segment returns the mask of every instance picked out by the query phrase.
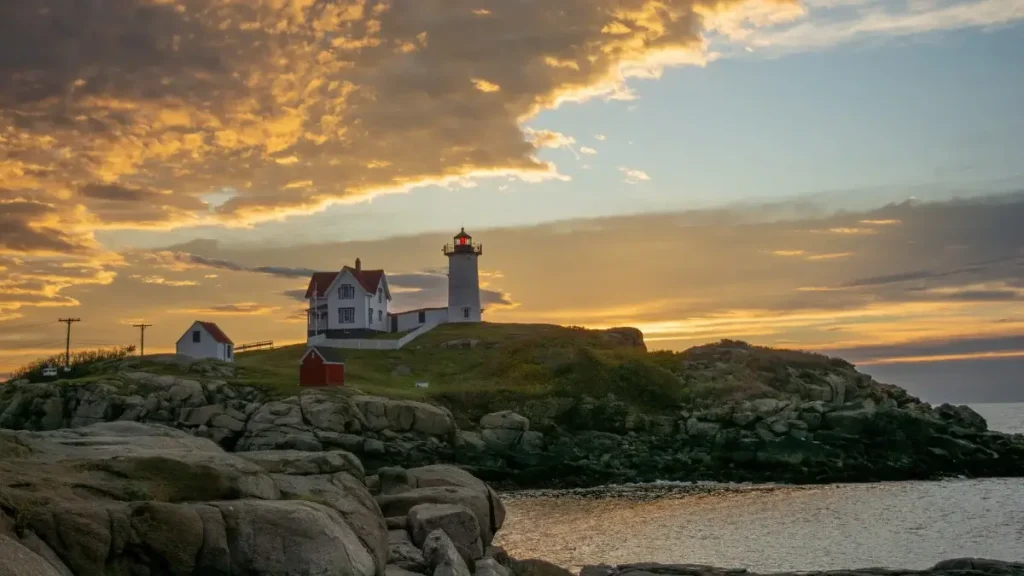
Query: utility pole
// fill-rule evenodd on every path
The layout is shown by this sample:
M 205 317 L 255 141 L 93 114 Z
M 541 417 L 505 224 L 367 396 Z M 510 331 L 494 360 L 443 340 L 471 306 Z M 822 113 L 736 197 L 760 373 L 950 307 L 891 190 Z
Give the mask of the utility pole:
M 140 357 L 144 355 L 144 333 L 146 328 L 152 326 L 151 324 L 139 323 L 141 324 L 135 324 L 132 326 L 140 329 Z
M 66 348 L 65 361 L 65 369 L 68 369 L 70 365 L 70 341 L 71 325 L 72 323 L 81 321 L 80 318 L 60 318 L 59 321 L 67 324 Z

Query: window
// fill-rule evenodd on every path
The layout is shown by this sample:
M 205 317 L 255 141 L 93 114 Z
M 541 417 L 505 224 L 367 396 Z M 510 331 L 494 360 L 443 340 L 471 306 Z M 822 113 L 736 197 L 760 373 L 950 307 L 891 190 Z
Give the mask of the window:
M 199 343 L 201 340 L 201 332 L 197 330 L 192 332 L 192 339 L 193 343 Z
M 382 310 L 378 310 L 378 321 L 382 322 L 383 320 L 383 312 Z
M 470 308 L 467 307 L 463 309 L 463 314 L 464 318 L 469 318 L 470 316 Z
M 382 303 L 382 297 L 383 291 L 379 287 L 378 291 L 377 296 L 378 294 L 378 302 L 381 303 Z
M 344 324 L 350 324 L 355 322 L 355 309 L 352 307 L 345 308 L 338 308 L 338 319 L 339 323 Z
M 368 321 L 368 323 L 372 323 L 374 319 L 374 310 L 373 308 L 369 308 Z
M 340 299 L 355 299 L 355 289 L 353 285 L 342 284 L 338 289 L 338 295 Z
M 426 312 L 424 311 L 419 311 L 418 314 L 418 323 L 425 323 L 426 317 Z

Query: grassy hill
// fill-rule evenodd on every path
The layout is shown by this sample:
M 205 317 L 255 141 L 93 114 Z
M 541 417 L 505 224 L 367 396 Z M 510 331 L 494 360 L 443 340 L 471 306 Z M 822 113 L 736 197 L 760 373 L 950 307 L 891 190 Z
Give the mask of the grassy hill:
M 830 378 L 840 375 L 845 382 L 861 378 L 847 362 L 816 354 L 751 346 L 741 342 L 724 341 L 679 352 L 647 352 L 640 331 L 629 328 L 597 330 L 546 325 L 480 323 L 442 325 L 397 351 L 346 350 L 346 386 L 371 394 L 436 402 L 468 415 L 514 406 L 542 398 L 588 396 L 598 398 L 612 395 L 649 413 L 677 410 L 680 405 L 712 405 L 718 402 L 760 397 L 799 397 L 815 399 Z M 237 381 L 291 394 L 298 390 L 298 362 L 306 347 L 299 345 L 237 355 Z M 474 348 L 450 348 L 443 345 L 458 340 L 473 340 Z M 415 388 L 414 382 L 429 382 L 427 389 Z
M 598 331 L 547 325 L 477 323 L 473 324 L 447 324 L 438 327 L 397 351 L 345 350 L 346 384 L 366 392 L 392 397 L 420 398 L 434 396 L 442 392 L 513 389 L 520 393 L 545 392 L 560 371 L 577 360 L 580 354 L 591 355 L 605 362 L 618 363 L 645 356 L 641 333 L 631 329 Z M 235 360 L 240 382 L 273 388 L 291 394 L 298 386 L 298 363 L 305 350 L 304 343 L 270 350 L 239 353 Z M 473 348 L 445 347 L 446 342 L 472 341 Z M 427 381 L 430 386 L 426 389 L 416 389 L 413 383 Z

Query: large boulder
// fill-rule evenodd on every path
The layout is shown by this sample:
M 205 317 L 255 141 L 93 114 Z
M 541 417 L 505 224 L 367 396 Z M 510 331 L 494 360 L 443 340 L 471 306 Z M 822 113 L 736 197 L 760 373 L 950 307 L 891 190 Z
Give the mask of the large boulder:
M 0 533 L 11 530 L 6 513 L 16 517 L 21 544 L 0 540 L 0 564 L 17 567 L 15 574 L 229 574 L 248 574 L 384 576 L 389 552 L 384 517 L 356 473 L 362 468 L 350 455 L 257 454 L 251 461 L 222 451 L 215 443 L 163 426 L 121 421 L 50 432 L 0 432 L 0 492 L 4 505 L 0 515 Z
M 462 469 L 445 465 L 432 465 L 406 470 L 402 476 L 401 469 L 388 469 L 389 477 L 397 479 L 388 483 L 389 489 L 375 497 L 385 517 L 404 516 L 417 504 L 451 504 L 464 506 L 473 512 L 479 524 L 484 546 L 489 545 L 498 529 L 504 524 L 505 510 L 499 498 L 487 484 Z M 386 485 L 383 475 L 381 479 L 382 488 Z M 403 482 L 396 481 L 400 475 Z M 409 488 L 402 489 L 403 484 Z
M 414 572 L 423 572 L 426 567 L 425 560 L 421 548 L 416 546 L 413 542 L 407 530 L 403 529 L 388 530 L 388 543 L 389 547 L 388 558 L 388 565 L 394 565 L 406 570 Z
M 471 563 L 483 555 L 484 547 L 479 523 L 474 513 L 464 506 L 448 504 L 419 504 L 408 511 L 408 523 L 413 542 L 421 547 L 430 533 L 437 529 L 443 530 L 450 538 L 466 562 Z
M 30 450 L 35 459 L 53 462 L 65 462 L 78 468 L 108 474 L 120 479 L 124 489 L 133 489 L 136 494 L 126 494 L 127 499 L 149 497 L 173 501 L 248 497 L 274 499 L 277 495 L 272 481 L 262 468 L 234 455 L 226 453 L 213 442 L 161 425 L 148 425 L 132 422 L 109 422 L 78 428 L 41 433 L 0 431 L 0 435 L 7 435 Z
M 423 553 L 429 569 L 432 576 L 471 576 L 470 570 L 454 544 L 443 530 L 438 529 L 428 534 L 423 546 Z
M 238 456 L 256 464 L 268 472 L 293 475 L 313 475 L 332 474 L 346 471 L 362 481 L 364 474 L 364 470 L 362 464 L 357 457 L 350 452 L 339 450 L 320 452 L 307 452 L 295 450 L 277 450 L 273 451 L 239 452 Z
M 61 573 L 42 558 L 12 539 L 0 533 L 0 576 L 61 576 Z
M 506 449 L 519 443 L 524 434 L 529 431 L 530 423 L 528 419 L 509 410 L 486 414 L 480 421 L 480 436 L 484 443 L 497 449 Z
M 306 424 L 297 398 L 289 398 L 282 401 L 269 402 L 259 407 L 246 424 L 245 432 L 236 446 L 238 451 L 287 450 L 320 451 L 323 447 L 312 428 Z
M 337 512 L 325 506 L 310 502 L 272 502 L 240 501 L 215 504 L 223 516 L 226 529 L 228 549 L 231 553 L 232 565 L 238 571 L 246 569 L 258 574 L 305 575 L 373 576 L 378 573 L 374 559 L 362 545 L 356 535 Z

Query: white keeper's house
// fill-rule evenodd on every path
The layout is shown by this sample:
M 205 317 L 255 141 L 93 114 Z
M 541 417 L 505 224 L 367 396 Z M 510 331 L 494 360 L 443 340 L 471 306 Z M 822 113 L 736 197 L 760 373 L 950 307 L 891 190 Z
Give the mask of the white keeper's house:
M 442 251 L 449 259 L 448 285 L 448 306 L 392 312 L 390 306 L 392 299 L 386 272 L 381 269 L 363 269 L 360 258 L 355 260 L 354 266 L 345 266 L 338 272 L 316 272 L 312 275 L 305 296 L 308 302 L 307 341 L 310 345 L 331 345 L 331 341 L 337 341 L 341 345 L 345 340 L 369 338 L 381 333 L 409 332 L 421 327 L 453 322 L 480 322 L 482 315 L 479 285 L 478 259 L 482 254 L 482 246 L 473 242 L 472 237 L 463 230 L 453 238 L 453 243 L 443 247 Z

